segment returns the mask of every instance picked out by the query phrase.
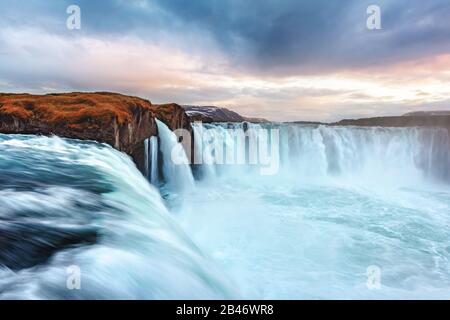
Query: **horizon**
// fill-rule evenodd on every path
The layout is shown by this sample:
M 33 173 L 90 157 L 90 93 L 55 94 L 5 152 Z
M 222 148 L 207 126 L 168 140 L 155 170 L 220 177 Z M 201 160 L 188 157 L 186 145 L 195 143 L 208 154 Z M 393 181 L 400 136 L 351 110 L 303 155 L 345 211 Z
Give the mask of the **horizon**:
M 125 93 L 108 91 L 72 91 L 68 92 L 56 92 L 38 93 L 34 94 L 26 92 L 0 92 L 0 95 L 30 95 L 35 96 L 58 95 L 83 94 L 115 94 L 125 96 L 133 97 L 149 101 L 152 105 L 177 104 L 184 109 L 189 108 L 211 108 L 226 109 L 237 113 L 245 118 L 250 119 L 258 119 L 276 123 L 276 122 L 283 123 L 310 123 L 333 124 L 341 121 L 350 120 L 358 120 L 370 118 L 374 118 L 376 117 L 356 118 L 344 118 L 333 121 L 306 120 L 298 119 L 291 120 L 279 121 L 257 117 L 248 116 L 244 114 L 240 114 L 239 112 L 225 107 L 208 105 L 190 105 L 174 103 L 175 102 L 154 103 L 150 100 L 142 97 L 137 96 L 129 95 Z M 450 110 L 416 110 L 416 111 L 399 114 L 395 115 L 385 116 L 383 117 L 401 117 L 409 115 L 414 115 L 424 113 L 428 115 L 437 115 L 435 113 L 440 113 L 440 116 L 445 115 L 450 115 Z
M 162 0 L 105 1 L 100 4 L 87 1 L 71 1 L 45 2 L 41 0 L 29 1 L 25 7 L 10 0 L 0 0 L 0 92 L 41 94 L 76 91 L 108 91 L 145 98 L 156 104 L 173 102 L 182 105 L 216 106 L 226 108 L 248 117 L 264 118 L 271 121 L 310 121 L 333 122 L 345 119 L 385 116 L 396 116 L 415 111 L 450 110 L 450 20 L 450 2 L 443 0 L 426 3 L 419 1 L 363 1 L 347 0 L 334 3 L 327 1 L 260 1 L 257 6 L 239 1 L 197 1 L 188 3 L 176 0 Z M 369 10 L 371 5 L 379 7 L 379 25 L 368 27 L 377 12 Z

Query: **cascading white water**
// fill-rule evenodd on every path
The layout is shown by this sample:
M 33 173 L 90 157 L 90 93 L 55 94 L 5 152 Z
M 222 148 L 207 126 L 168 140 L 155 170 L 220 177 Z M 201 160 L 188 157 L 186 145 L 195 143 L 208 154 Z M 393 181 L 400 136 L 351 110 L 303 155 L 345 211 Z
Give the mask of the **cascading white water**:
M 200 164 L 196 170 L 199 174 L 200 180 L 208 180 L 224 174 L 231 175 L 236 175 L 245 174 L 254 171 L 254 166 L 258 164 L 258 146 L 254 146 L 250 141 L 256 142 L 261 139 L 265 131 L 260 125 L 248 123 L 220 124 L 207 124 L 195 123 L 192 124 L 195 146 L 194 150 L 195 154 L 195 163 Z
M 144 140 L 144 145 L 145 151 L 144 149 L 145 161 L 145 175 L 154 186 L 158 186 L 159 182 L 158 151 L 159 151 L 158 146 L 158 138 L 154 136 Z
M 216 172 L 215 168 L 214 157 L 211 150 L 207 149 L 210 147 L 204 147 L 204 143 L 199 143 L 212 138 L 210 137 L 204 136 L 204 132 L 202 124 L 197 124 L 193 123 L 192 126 L 194 137 L 195 146 L 194 151 L 194 162 L 203 164 L 199 168 L 199 172 L 202 178 L 208 179 L 212 179 L 216 176 Z M 218 143 L 218 139 L 216 139 L 214 143 Z M 216 133 L 216 130 L 211 132 Z
M 248 129 L 254 137 L 255 143 L 266 130 L 279 130 L 279 142 L 280 172 L 299 179 L 326 179 L 339 177 L 352 179 L 377 181 L 383 179 L 393 182 L 399 182 L 403 181 L 413 183 L 423 178 L 432 178 L 446 181 L 450 180 L 450 144 L 447 130 L 438 128 L 376 128 L 299 125 L 271 125 L 263 128 L 259 125 L 248 124 Z M 212 124 L 203 125 L 197 124 L 192 126 L 195 134 L 196 149 L 203 153 L 203 163 L 201 167 L 206 177 L 214 176 L 220 169 L 216 163 L 223 164 L 222 155 L 217 153 L 216 145 L 233 145 L 234 149 L 241 148 L 240 153 L 248 151 L 249 145 L 236 145 L 235 136 L 226 129 L 242 130 L 242 124 Z M 242 173 L 243 166 L 233 166 L 232 171 L 238 170 Z M 229 173 L 231 166 L 225 166 Z
M 156 190 L 138 172 L 130 158 L 109 147 L 95 143 L 41 137 L 0 135 L 0 248 L 0 298 L 126 298 L 240 298 L 309 299 L 332 298 L 376 299 L 403 298 L 447 298 L 450 291 L 450 240 L 449 137 L 446 130 L 427 128 L 367 128 L 293 125 L 213 124 L 193 126 L 196 148 L 202 148 L 204 164 L 198 164 L 200 183 L 195 186 L 183 147 L 166 125 L 157 120 L 160 141 L 159 152 L 156 138 L 146 141 L 146 174 L 151 180 L 158 168 L 158 151 L 161 155 L 164 180 L 162 191 L 171 194 L 192 192 L 169 214 Z M 279 129 L 279 149 L 280 166 L 273 175 L 262 176 L 257 164 L 238 164 L 234 162 L 243 154 L 250 161 L 251 146 L 235 142 L 236 135 L 228 128 L 247 131 L 248 140 L 265 141 L 264 130 Z M 83 291 L 66 289 L 67 266 L 81 267 Z M 381 290 L 371 290 L 367 285 L 367 270 L 372 267 L 381 269 Z M 268 142 L 271 147 L 278 142 L 271 137 Z M 227 146 L 223 155 L 220 146 Z
M 253 165 L 224 164 L 215 145 L 229 145 L 242 153 L 249 148 L 235 143 L 235 136 L 227 128 L 242 130 L 243 124 L 197 124 L 193 126 L 196 137 L 196 147 L 208 153 L 202 157 L 207 163 L 198 166 L 200 182 L 195 193 L 190 196 L 177 216 L 183 226 L 200 246 L 239 284 L 238 288 L 244 298 L 333 299 L 447 298 L 450 291 L 450 202 L 449 174 L 450 161 L 448 132 L 444 129 L 432 128 L 376 128 L 273 124 L 247 125 L 249 129 L 279 129 L 279 155 L 281 159 L 279 170 L 274 175 L 264 176 Z M 367 283 L 367 270 L 374 267 L 381 270 L 381 290 L 371 290 Z M 205 133 L 204 142 L 197 138 Z M 257 130 L 255 134 L 261 137 L 262 133 Z
M 149 143 L 150 139 L 149 138 L 144 140 L 144 174 L 148 179 L 149 177 L 149 168 L 151 164 L 150 165 L 149 148 Z
M 159 299 L 226 298 L 235 297 L 222 273 L 218 270 L 179 227 L 164 205 L 158 191 L 147 182 L 128 156 L 106 145 L 90 142 L 42 137 L 0 134 L 0 299 Z M 69 266 L 74 266 L 81 271 L 81 290 L 71 290 L 66 286 Z
M 158 152 L 159 148 L 158 147 L 158 138 L 156 137 L 151 137 L 150 140 L 150 150 L 149 148 L 150 157 L 149 157 L 151 162 L 150 179 L 151 183 L 156 186 L 159 184 L 159 171 Z
M 193 175 L 184 149 L 181 143 L 179 143 L 176 135 L 162 122 L 157 119 L 156 121 L 160 140 L 160 150 L 162 154 L 162 160 L 163 176 L 165 183 L 165 187 L 172 192 L 178 193 L 182 193 L 186 191 L 192 191 L 195 186 Z
M 412 184 L 429 179 L 440 179 L 448 182 L 450 163 L 450 146 L 447 130 L 436 128 L 373 128 L 351 127 L 333 127 L 323 126 L 315 127 L 293 126 L 289 128 L 290 167 L 294 166 L 298 172 L 304 175 L 309 173 L 321 178 L 338 177 L 351 179 L 352 183 L 358 180 L 367 183 L 377 182 L 398 184 L 399 183 Z

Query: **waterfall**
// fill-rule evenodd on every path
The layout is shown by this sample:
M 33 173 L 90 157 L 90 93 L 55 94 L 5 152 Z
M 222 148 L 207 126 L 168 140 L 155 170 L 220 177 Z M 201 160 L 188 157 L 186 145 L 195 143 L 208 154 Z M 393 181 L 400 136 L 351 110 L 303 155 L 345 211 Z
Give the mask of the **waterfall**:
M 220 135 L 209 136 L 204 136 L 205 132 L 203 125 L 200 123 L 193 123 L 192 127 L 194 135 L 194 141 L 195 145 L 194 150 L 194 164 L 200 161 L 202 165 L 198 167 L 197 171 L 201 179 L 210 179 L 216 177 L 216 171 L 214 155 L 211 147 L 206 143 L 212 139 L 215 144 L 220 143 Z M 218 130 L 212 130 L 207 132 L 215 134 Z
M 379 128 L 284 124 L 193 124 L 196 156 L 204 162 L 198 165 L 200 182 L 196 187 L 186 154 L 175 134 L 163 122 L 157 121 L 159 137 L 145 140 L 145 179 L 138 171 L 131 158 L 107 145 L 94 142 L 26 135 L 0 135 L 0 239 L 3 247 L 0 251 L 0 299 L 185 299 L 245 298 L 250 299 L 447 298 L 450 286 L 450 257 L 448 237 L 450 230 L 450 190 L 450 142 L 447 130 L 436 128 Z M 373 262 L 390 276 L 383 277 L 383 290 L 368 290 L 365 285 L 365 272 Z M 82 290 L 67 290 L 66 283 L 68 266 L 78 266 L 82 273 Z M 270 150 L 268 159 L 279 163 L 272 175 L 263 176 L 260 169 L 266 167 L 264 151 Z M 192 191 L 187 197 L 175 197 L 187 191 Z M 158 192 L 147 180 L 161 187 Z M 162 167 L 158 178 L 158 161 Z
M 219 124 L 193 124 L 195 138 L 196 156 L 202 154 L 203 163 L 200 167 L 201 177 L 208 180 L 224 171 L 235 173 L 249 173 L 253 167 L 249 157 L 250 141 L 258 142 L 257 149 L 268 148 L 275 143 L 279 144 L 280 169 L 276 174 L 303 179 L 319 179 L 342 178 L 376 181 L 414 183 L 424 178 L 441 180 L 450 182 L 450 145 L 448 131 L 442 128 L 409 128 L 351 127 L 284 124 L 257 125 L 247 124 L 247 144 L 237 143 L 235 132 L 239 131 L 243 132 L 245 128 L 242 123 L 230 124 L 217 123 Z M 224 152 L 234 152 L 237 156 L 245 154 L 247 165 L 236 165 L 221 166 L 227 156 Z M 278 141 L 259 143 L 264 140 L 263 133 L 278 130 L 279 134 Z
M 211 124 L 194 124 L 195 145 L 204 163 L 198 165 L 198 184 L 195 192 L 187 198 L 177 216 L 199 245 L 211 256 L 238 282 L 245 298 L 282 299 L 376 299 L 447 298 L 450 286 L 450 263 L 449 236 L 450 232 L 449 139 L 447 130 L 438 128 L 381 128 L 328 126 L 324 125 L 215 123 Z M 280 160 L 271 175 L 262 175 L 263 163 L 252 164 L 251 149 L 257 149 L 257 160 L 261 162 L 261 150 L 268 149 L 275 152 L 269 159 Z M 372 264 L 381 268 L 383 273 L 382 290 L 369 290 L 366 284 L 366 271 Z M 245 153 L 246 163 L 236 161 Z M 222 161 L 230 156 L 234 163 Z M 269 134 L 278 130 L 279 136 Z M 240 138 L 245 133 L 246 143 Z M 257 142 L 257 148 L 248 144 Z
M 177 137 L 163 122 L 156 120 L 157 123 L 160 141 L 160 150 L 162 154 L 162 162 L 163 176 L 165 184 L 165 187 L 173 192 L 180 192 L 189 191 L 193 189 L 195 185 L 194 180 L 187 156 L 181 143 L 179 143 Z
M 158 138 L 154 136 L 150 138 L 149 154 L 151 155 L 149 157 L 151 166 L 150 167 L 150 180 L 153 185 L 157 186 L 159 183 L 159 178 L 158 174 L 159 170 L 158 163 Z
M 144 150 L 145 160 L 145 165 L 144 169 L 145 171 L 145 175 L 150 182 L 155 186 L 159 186 L 159 176 L 158 171 L 159 173 L 158 162 L 158 138 L 154 136 L 144 140 L 144 144 L 145 152 Z
M 226 298 L 234 295 L 221 273 L 204 255 L 180 227 L 166 208 L 158 191 L 145 180 L 129 157 L 111 147 L 99 143 L 47 137 L 0 134 L 0 231 L 2 243 L 0 253 L 0 299 L 171 299 Z M 82 290 L 68 290 L 66 286 L 67 268 L 72 265 L 79 267 L 82 273 Z
M 144 173 L 147 178 L 149 178 L 149 166 L 151 165 L 149 162 L 149 140 L 150 140 L 149 138 L 144 140 Z

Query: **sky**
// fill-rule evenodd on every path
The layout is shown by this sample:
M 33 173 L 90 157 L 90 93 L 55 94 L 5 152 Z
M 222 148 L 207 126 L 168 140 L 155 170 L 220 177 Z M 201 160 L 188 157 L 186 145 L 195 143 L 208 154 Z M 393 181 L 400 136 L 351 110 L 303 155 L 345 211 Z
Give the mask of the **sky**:
M 172 102 L 193 105 L 212 105 L 226 107 L 246 116 L 261 117 L 276 121 L 335 121 L 340 119 L 392 115 L 421 110 L 450 110 L 450 0 L 217 0 L 30 0 L 26 1 L 0 0 L 0 92 L 22 92 L 39 93 L 82 91 L 110 91 L 139 96 L 156 103 Z M 81 12 L 81 29 L 71 29 L 67 27 L 69 5 L 78 5 Z M 367 24 L 369 4 L 380 7 L 381 29 L 368 29 Z

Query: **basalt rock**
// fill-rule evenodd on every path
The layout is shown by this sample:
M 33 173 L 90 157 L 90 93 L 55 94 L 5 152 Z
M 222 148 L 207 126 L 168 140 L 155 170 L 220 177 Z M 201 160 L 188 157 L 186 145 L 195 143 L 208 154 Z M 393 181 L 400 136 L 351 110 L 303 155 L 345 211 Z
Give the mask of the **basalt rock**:
M 178 129 L 186 129 L 191 131 L 190 121 L 191 121 L 184 108 L 178 104 L 172 103 L 167 104 L 162 104 L 156 105 L 156 104 L 152 106 L 152 111 L 157 119 L 165 123 L 172 131 Z
M 109 144 L 115 148 L 128 154 L 133 158 L 138 167 L 142 170 L 144 165 L 144 139 L 157 134 L 152 104 L 148 100 L 112 93 L 101 92 L 99 93 L 76 93 L 37 95 L 23 94 L 0 94 L 0 133 L 15 134 L 27 134 L 56 135 L 61 137 L 96 141 Z M 170 120 L 176 123 L 176 118 Z
M 185 109 L 180 105 L 173 103 L 166 104 L 154 105 L 152 109 L 157 119 L 163 122 L 173 131 L 179 129 L 183 129 L 189 131 L 190 139 L 190 143 L 188 144 L 183 144 L 184 148 L 189 148 L 188 146 L 190 145 L 190 150 L 185 150 L 187 154 L 191 154 L 191 161 L 193 161 L 194 149 L 194 136 L 192 130 L 191 123 L 195 119 L 190 118 L 188 114 Z M 182 142 L 181 137 L 178 141 Z

